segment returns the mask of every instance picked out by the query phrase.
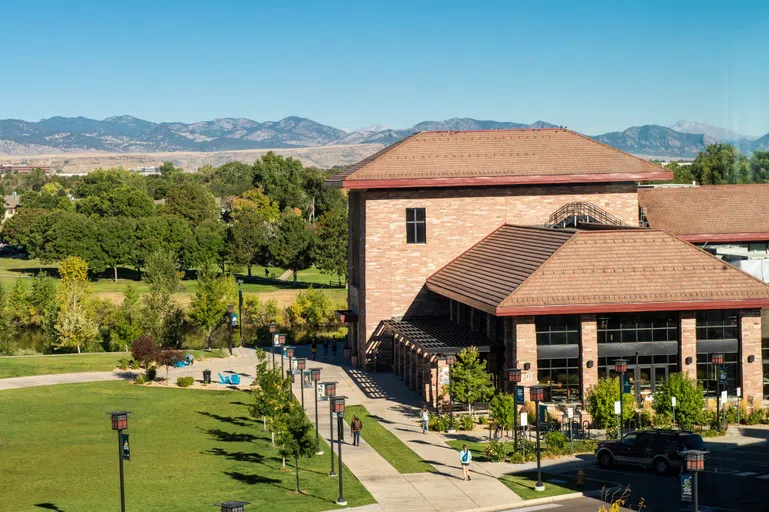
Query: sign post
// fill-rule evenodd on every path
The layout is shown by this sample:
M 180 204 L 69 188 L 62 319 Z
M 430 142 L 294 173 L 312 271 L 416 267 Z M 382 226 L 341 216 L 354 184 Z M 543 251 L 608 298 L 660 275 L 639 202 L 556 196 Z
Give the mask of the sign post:
M 741 396 L 741 387 L 737 387 L 736 389 L 737 403 L 737 421 L 738 425 L 740 424 Z
M 672 405 L 673 419 L 673 423 L 675 426 L 676 422 L 675 409 L 677 401 L 676 397 L 674 396 L 672 397 L 671 398 Z
M 570 406 L 567 410 L 567 415 L 569 423 L 569 434 L 571 446 L 571 453 L 572 455 L 574 451 L 573 444 L 573 417 L 574 409 Z
M 618 434 L 620 440 L 621 438 L 620 430 L 621 426 L 621 401 L 615 401 L 614 404 L 614 412 L 617 417 L 617 422 Z
M 524 434 L 522 445 L 522 450 L 524 461 L 525 459 L 525 452 L 527 437 L 527 412 L 522 412 L 520 417 L 521 423 L 520 423 L 523 430 Z

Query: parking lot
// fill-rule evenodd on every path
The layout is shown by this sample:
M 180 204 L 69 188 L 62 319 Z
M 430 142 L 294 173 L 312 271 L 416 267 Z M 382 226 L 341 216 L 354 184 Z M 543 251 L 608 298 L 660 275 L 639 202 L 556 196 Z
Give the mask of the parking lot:
M 749 446 L 727 449 L 711 452 L 706 462 L 706 469 L 699 477 L 700 511 L 724 512 L 729 511 L 769 511 L 769 444 L 755 444 Z M 586 477 L 616 482 L 631 488 L 632 494 L 631 505 L 634 510 L 640 500 L 644 500 L 644 511 L 657 512 L 692 510 L 692 503 L 680 502 L 680 483 L 678 474 L 674 473 L 664 476 L 655 475 L 652 471 L 631 466 L 617 466 L 607 469 L 598 468 L 593 457 L 587 457 L 583 467 Z

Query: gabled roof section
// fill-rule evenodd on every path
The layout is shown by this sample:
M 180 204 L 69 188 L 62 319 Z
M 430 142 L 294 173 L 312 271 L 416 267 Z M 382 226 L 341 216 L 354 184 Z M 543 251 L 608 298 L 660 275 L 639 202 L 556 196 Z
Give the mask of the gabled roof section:
M 672 173 L 662 167 L 566 129 L 516 129 L 512 130 L 448 131 L 430 131 L 415 133 L 328 179 L 326 185 L 352 189 L 398 188 L 532 184 L 580 183 L 591 182 L 624 182 L 672 179 Z
M 642 188 L 638 190 L 639 204 L 645 211 L 650 227 L 672 233 L 689 242 L 731 242 L 769 240 L 769 184 L 748 184 L 746 185 L 717 185 L 675 188 Z
M 686 310 L 769 307 L 769 286 L 723 261 L 665 232 L 654 230 L 571 231 L 508 226 L 501 228 L 429 278 L 426 284 L 429 290 L 500 316 L 677 310 Z

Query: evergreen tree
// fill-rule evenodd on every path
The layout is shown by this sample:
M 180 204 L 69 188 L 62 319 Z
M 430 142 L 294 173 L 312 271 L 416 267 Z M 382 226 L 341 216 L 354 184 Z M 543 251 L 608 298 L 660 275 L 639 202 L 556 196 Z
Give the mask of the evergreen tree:
M 314 258 L 317 268 L 322 272 L 330 274 L 336 274 L 340 280 L 340 285 L 342 277 L 346 282 L 347 272 L 348 220 L 346 208 L 338 208 L 329 211 L 321 216 L 317 225 L 317 243 L 314 248 Z
M 292 211 L 286 211 L 277 225 L 277 232 L 271 242 L 269 249 L 271 260 L 278 266 L 292 271 L 294 284 L 297 280 L 297 272 L 312 267 L 312 257 L 315 240 L 315 234 L 304 219 Z
M 477 347 L 468 347 L 457 354 L 456 362 L 452 369 L 452 386 L 454 395 L 453 401 L 468 404 L 468 410 L 472 412 L 471 405 L 474 402 L 487 401 L 493 396 L 494 392 L 491 376 L 486 370 L 486 362 L 481 360 Z

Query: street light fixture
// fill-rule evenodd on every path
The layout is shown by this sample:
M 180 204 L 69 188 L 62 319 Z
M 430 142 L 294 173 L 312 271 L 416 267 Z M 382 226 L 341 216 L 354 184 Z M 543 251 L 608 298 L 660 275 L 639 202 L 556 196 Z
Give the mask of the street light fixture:
M 283 347 L 285 346 L 286 336 L 285 334 L 277 334 L 276 338 L 277 338 L 279 348 L 280 346 L 281 362 L 281 373 L 285 372 L 284 371 L 284 366 Z
M 124 472 L 123 463 L 124 458 L 123 443 L 123 430 L 128 429 L 128 417 L 129 411 L 118 411 L 108 413 L 111 417 L 111 424 L 113 430 L 117 431 L 118 435 L 119 474 L 121 503 L 121 512 L 125 512 Z M 127 434 L 126 436 L 126 443 L 127 441 Z
M 450 419 L 449 432 L 454 432 L 453 407 L 453 400 L 452 377 L 452 368 L 456 361 L 456 355 L 450 354 L 445 356 L 445 361 L 448 367 L 449 385 L 449 411 Z
M 686 468 L 693 476 L 693 490 L 692 494 L 693 498 L 694 512 L 699 512 L 698 505 L 698 473 L 704 470 L 704 463 L 707 452 L 700 450 L 688 450 L 685 452 L 686 464 Z
M 245 282 L 241 279 L 237 279 L 238 289 L 238 299 L 239 303 L 238 303 L 239 335 L 240 341 L 239 346 L 243 347 L 243 334 L 242 329 L 243 319 L 242 315 L 243 301 L 243 294 L 241 289 L 241 285 Z
M 716 381 L 716 392 L 717 414 L 717 429 L 720 433 L 721 419 L 721 394 L 720 383 L 721 365 L 723 365 L 724 357 L 722 353 L 715 353 L 711 355 L 712 359 L 712 363 L 715 367 Z
M 522 376 L 521 369 L 516 367 L 507 369 L 508 382 L 512 383 L 513 387 L 514 411 L 514 450 L 517 450 L 518 446 L 517 417 L 518 413 L 517 392 L 517 388 Z
M 234 306 L 230 304 L 227 307 L 227 312 L 228 334 L 228 343 L 229 355 L 232 356 L 233 354 L 233 344 L 232 340 L 233 334 L 233 318 Z
M 332 400 L 332 406 L 333 412 L 337 415 L 338 431 L 338 444 L 339 466 L 340 470 L 338 475 L 339 477 L 339 499 L 335 502 L 339 505 L 346 505 L 347 503 L 343 496 L 343 473 L 342 450 L 343 428 L 344 420 L 343 422 L 345 407 L 345 396 L 334 396 Z
M 300 384 L 301 400 L 301 404 L 304 411 L 304 370 L 306 366 L 306 358 L 296 358 L 297 365 L 297 369 L 300 376 Z
M 234 501 L 229 501 L 221 503 L 213 505 L 221 508 L 221 512 L 244 512 L 244 506 L 250 504 L 250 502 Z
M 275 322 L 271 322 L 268 326 L 269 328 L 271 349 L 272 353 L 272 364 L 273 370 L 275 367 L 275 348 L 277 345 L 277 338 L 275 335 L 278 326 Z
M 621 440 L 623 436 L 623 385 L 624 375 L 627 370 L 627 360 L 621 359 L 617 359 L 615 362 L 615 370 L 619 375 L 619 397 L 620 407 L 619 430 L 619 439 Z
M 311 368 L 311 379 L 314 383 L 315 395 L 315 413 L 316 435 L 316 455 L 322 455 L 323 451 L 319 449 L 319 431 L 318 408 L 318 387 L 321 374 L 321 368 Z
M 292 360 L 294 356 L 295 351 L 294 347 L 290 346 L 286 346 L 284 350 L 286 355 L 288 359 L 288 363 L 289 369 L 293 369 Z
M 330 422 L 330 444 L 331 466 L 331 470 L 328 476 L 332 477 L 337 475 L 334 468 L 334 439 L 333 410 L 333 399 L 336 393 L 336 382 L 325 382 L 325 393 L 329 400 Z
M 544 386 L 530 386 L 530 399 L 535 402 L 535 426 L 536 438 L 537 460 L 537 482 L 535 485 L 535 491 L 541 492 L 545 490 L 545 487 L 542 481 L 541 474 L 540 432 L 539 402 L 544 398 Z

